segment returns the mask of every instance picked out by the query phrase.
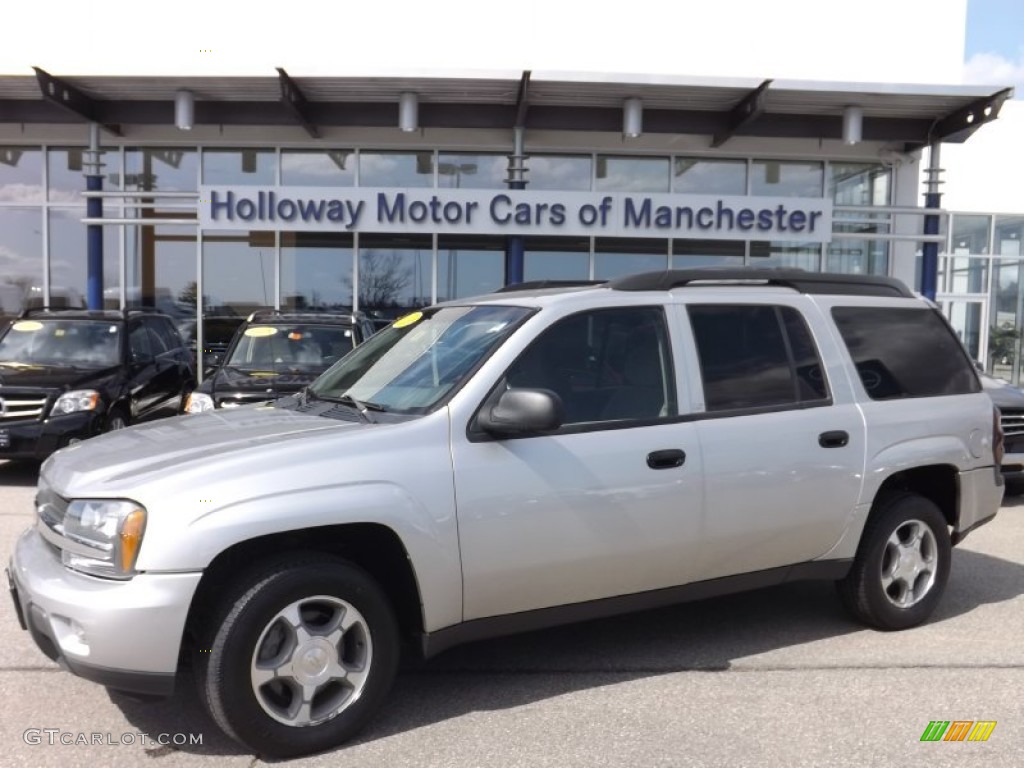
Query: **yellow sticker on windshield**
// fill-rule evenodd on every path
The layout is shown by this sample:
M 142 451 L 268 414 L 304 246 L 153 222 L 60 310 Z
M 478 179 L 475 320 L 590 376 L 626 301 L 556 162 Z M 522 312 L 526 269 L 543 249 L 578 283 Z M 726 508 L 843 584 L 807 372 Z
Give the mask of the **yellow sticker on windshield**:
M 246 329 L 244 333 L 245 336 L 256 337 L 266 337 L 274 335 L 278 332 L 278 329 L 274 327 L 263 326 L 261 327 L 251 327 Z
M 43 326 L 39 321 L 20 321 L 13 324 L 12 330 L 22 332 L 28 332 L 40 330 Z
M 400 318 L 393 323 L 393 327 L 397 329 L 403 328 L 414 324 L 423 318 L 423 313 L 420 311 L 415 311 Z

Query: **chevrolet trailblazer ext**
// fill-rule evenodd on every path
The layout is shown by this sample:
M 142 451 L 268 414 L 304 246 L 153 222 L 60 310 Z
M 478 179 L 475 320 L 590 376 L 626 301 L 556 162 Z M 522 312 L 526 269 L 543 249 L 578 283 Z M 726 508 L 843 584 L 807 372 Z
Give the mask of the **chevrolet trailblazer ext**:
M 80 676 L 133 692 L 168 693 L 182 659 L 191 654 L 201 695 L 217 724 L 255 753 L 281 757 L 326 750 L 348 740 L 384 703 L 404 641 L 425 656 L 469 640 L 804 578 L 833 579 L 853 616 L 879 629 L 906 629 L 927 620 L 942 595 L 950 570 L 952 545 L 995 515 L 1002 497 L 999 420 L 968 356 L 939 312 L 892 279 L 766 270 L 694 270 L 634 275 L 597 286 L 523 287 L 413 311 L 356 348 L 304 391 L 280 401 L 134 427 L 61 450 L 42 466 L 35 524 L 18 542 L 8 571 L 20 617 L 42 651 Z

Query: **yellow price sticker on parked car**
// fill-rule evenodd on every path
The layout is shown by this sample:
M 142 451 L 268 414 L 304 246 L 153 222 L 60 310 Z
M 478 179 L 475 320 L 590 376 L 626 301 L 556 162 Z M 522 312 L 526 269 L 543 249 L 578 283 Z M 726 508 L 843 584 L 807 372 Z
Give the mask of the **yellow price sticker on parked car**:
M 393 327 L 397 329 L 403 328 L 411 325 L 417 322 L 423 318 L 423 313 L 420 311 L 415 311 L 400 318 L 393 323 Z

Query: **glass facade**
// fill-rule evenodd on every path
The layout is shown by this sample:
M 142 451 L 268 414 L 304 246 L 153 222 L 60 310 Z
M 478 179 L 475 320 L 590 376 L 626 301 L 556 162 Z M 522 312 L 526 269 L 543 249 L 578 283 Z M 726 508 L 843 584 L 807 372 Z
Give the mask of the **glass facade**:
M 194 224 L 194 200 L 173 194 L 196 192 L 200 183 L 294 187 L 404 187 L 503 191 L 508 188 L 508 157 L 500 152 L 445 150 L 380 150 L 316 145 L 307 147 L 124 147 L 105 150 L 103 160 L 104 189 L 138 193 L 135 198 L 104 200 L 106 217 L 137 219 L 136 223 L 104 226 L 104 297 L 106 306 L 143 305 L 158 307 L 178 318 L 194 317 L 198 306 L 210 314 L 244 315 L 258 307 L 339 309 L 360 308 L 382 317 L 393 317 L 419 305 L 492 291 L 505 281 L 507 238 L 447 234 L 405 235 L 293 232 L 199 232 Z M 583 152 L 535 152 L 526 159 L 527 190 L 654 194 L 757 195 L 831 198 L 834 203 L 833 238 L 823 245 L 783 242 L 534 235 L 523 239 L 525 280 L 607 279 L 632 272 L 714 265 L 779 266 L 862 274 L 891 273 L 893 215 L 883 207 L 894 204 L 893 169 L 880 163 L 814 160 Z M 85 294 L 84 147 L 21 145 L 0 146 L 0 309 L 8 315 L 28 306 L 81 304 Z M 962 339 L 992 371 L 1019 382 L 1024 321 L 1024 215 L 955 214 L 941 218 L 940 300 Z

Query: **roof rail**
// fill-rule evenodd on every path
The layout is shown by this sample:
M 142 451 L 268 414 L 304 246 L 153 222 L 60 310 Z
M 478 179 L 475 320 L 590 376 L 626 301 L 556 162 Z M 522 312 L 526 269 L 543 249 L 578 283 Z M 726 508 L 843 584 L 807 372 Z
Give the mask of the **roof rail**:
M 607 280 L 537 280 L 507 285 L 494 291 L 494 293 L 508 293 L 522 291 L 562 288 L 585 287 L 605 284 Z
M 70 311 L 77 312 L 84 312 L 91 311 L 84 307 L 66 307 L 68 306 L 58 307 L 43 306 L 41 307 L 36 307 L 24 308 L 18 315 L 19 319 L 23 319 L 35 314 L 40 314 L 44 313 Z
M 877 276 L 809 272 L 790 268 L 779 268 L 710 267 L 642 273 L 614 279 L 608 283 L 608 287 L 615 290 L 632 291 L 665 291 L 694 284 L 769 285 L 789 288 L 807 294 L 857 295 L 864 296 L 890 296 L 914 298 L 915 294 L 902 282 L 894 278 Z

